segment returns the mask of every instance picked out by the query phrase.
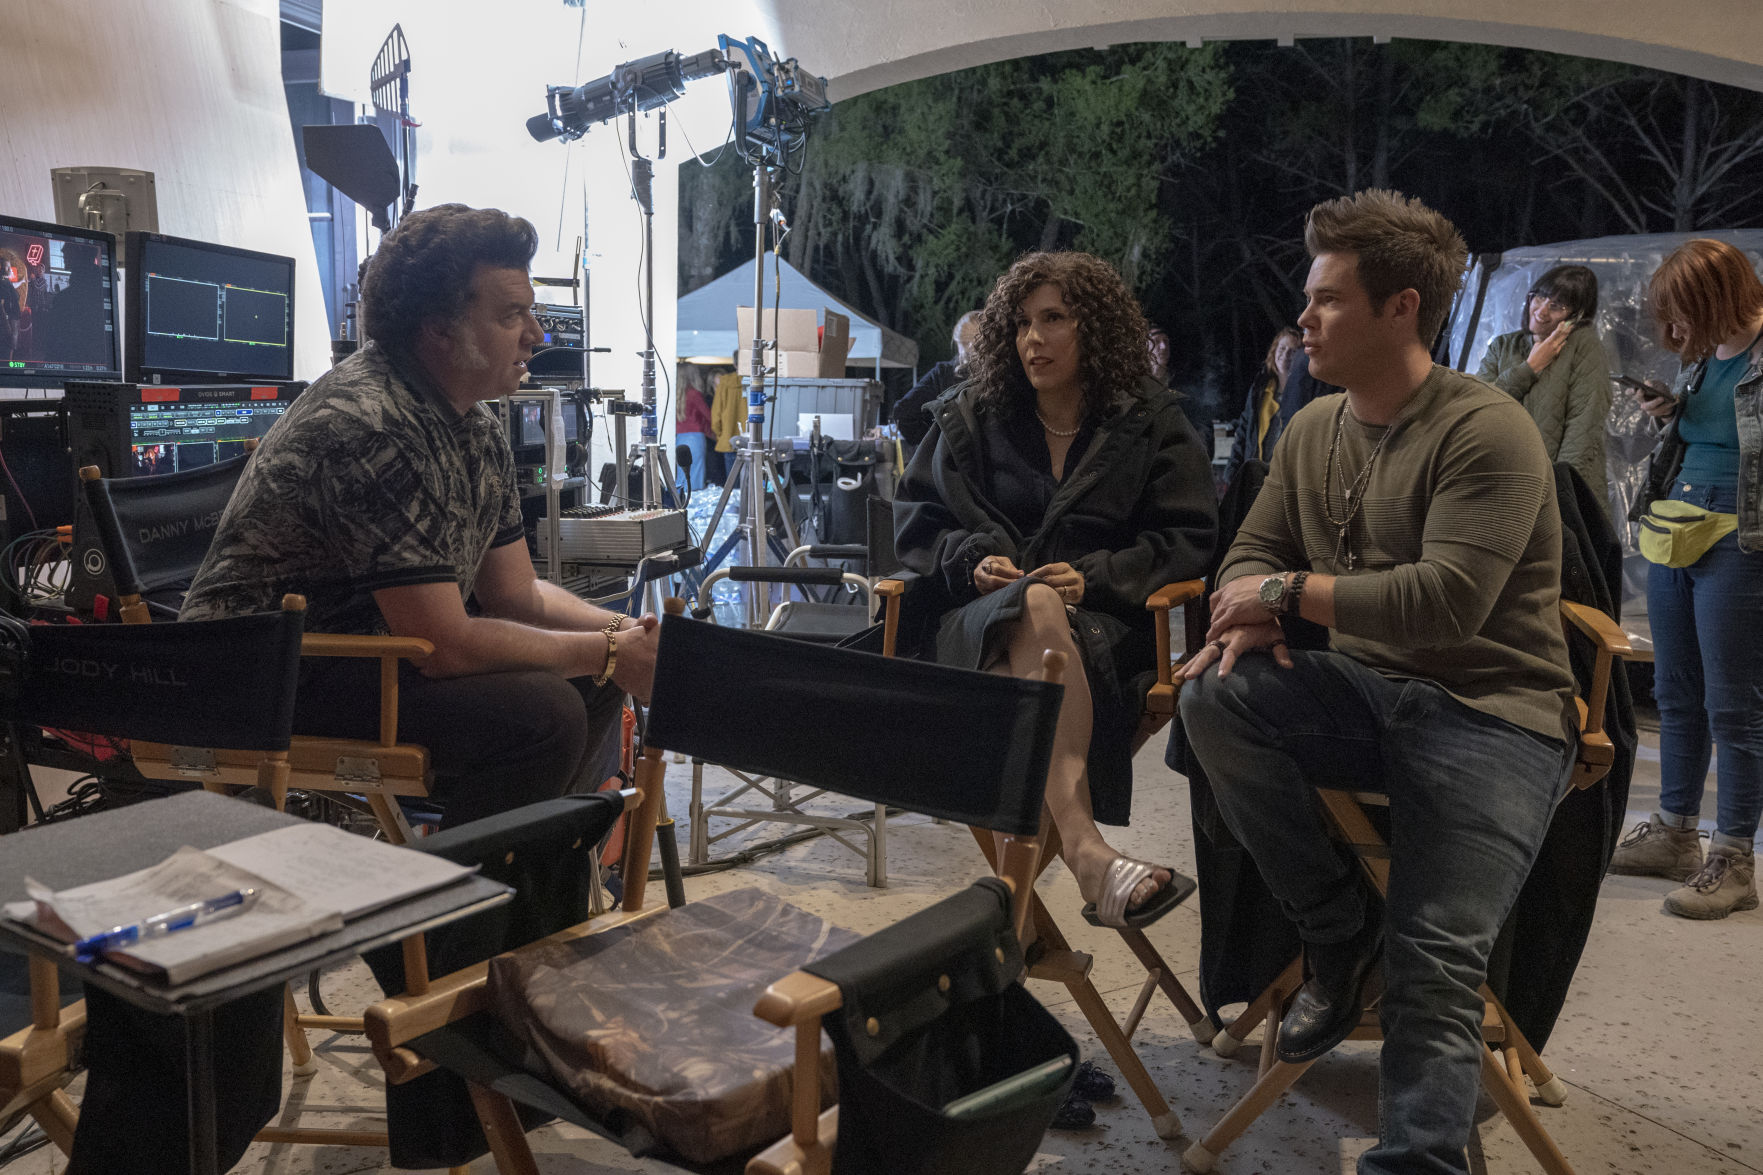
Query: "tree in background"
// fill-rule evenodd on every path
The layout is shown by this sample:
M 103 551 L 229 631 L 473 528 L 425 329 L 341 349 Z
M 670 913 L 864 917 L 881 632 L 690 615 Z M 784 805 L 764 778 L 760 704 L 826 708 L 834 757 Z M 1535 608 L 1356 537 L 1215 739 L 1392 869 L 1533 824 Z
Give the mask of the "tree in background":
M 952 321 L 977 303 L 1013 256 L 1033 248 L 1085 248 L 1119 265 L 1153 321 L 1170 330 L 1177 381 L 1222 416 L 1232 416 L 1272 334 L 1301 309 L 1302 217 L 1315 202 L 1366 186 L 1396 186 L 1451 215 L 1477 252 L 1612 233 L 1706 229 L 1743 223 L 1763 212 L 1763 95 L 1624 65 L 1490 46 L 1323 38 L 1281 48 L 1264 42 L 1133 45 L 1000 62 L 841 101 L 812 132 L 802 174 L 783 186 L 794 230 L 784 242 L 787 259 L 867 315 L 920 341 L 926 363 L 946 355 Z M 751 255 L 749 174 L 732 155 L 713 166 L 682 171 L 681 290 L 692 289 Z

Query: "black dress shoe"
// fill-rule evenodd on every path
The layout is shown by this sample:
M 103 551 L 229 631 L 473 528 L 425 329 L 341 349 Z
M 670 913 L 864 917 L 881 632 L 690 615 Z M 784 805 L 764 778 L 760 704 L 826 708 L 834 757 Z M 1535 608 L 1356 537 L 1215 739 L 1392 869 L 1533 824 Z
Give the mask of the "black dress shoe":
M 1377 960 L 1382 942 L 1382 911 L 1374 907 L 1368 910 L 1365 923 L 1354 936 L 1338 944 L 1305 944 L 1305 953 L 1312 974 L 1298 991 L 1279 1027 L 1276 1052 L 1279 1060 L 1300 1064 L 1318 1059 L 1346 1038 L 1362 1017 L 1364 984 Z

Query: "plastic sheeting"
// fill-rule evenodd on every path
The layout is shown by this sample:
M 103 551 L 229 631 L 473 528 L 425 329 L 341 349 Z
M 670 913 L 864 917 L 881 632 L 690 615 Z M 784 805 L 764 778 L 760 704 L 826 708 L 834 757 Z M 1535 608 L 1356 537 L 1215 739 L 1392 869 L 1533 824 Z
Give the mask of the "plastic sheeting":
M 1523 325 L 1525 295 L 1546 270 L 1561 264 L 1585 265 L 1598 276 L 1599 300 L 1594 323 L 1609 358 L 1612 373 L 1672 384 L 1680 367 L 1676 356 L 1659 344 L 1657 328 L 1644 308 L 1647 284 L 1663 259 L 1683 242 L 1700 236 L 1725 240 L 1745 252 L 1763 270 L 1763 230 L 1712 230 L 1704 232 L 1605 237 L 1527 247 L 1476 256 L 1446 332 L 1454 367 L 1475 374 L 1492 339 Z M 1645 616 L 1645 563 L 1636 550 L 1636 527 L 1625 518 L 1643 483 L 1647 460 L 1658 434 L 1629 391 L 1617 386 L 1607 424 L 1606 455 L 1608 505 L 1624 547 L 1623 613 L 1625 622 Z

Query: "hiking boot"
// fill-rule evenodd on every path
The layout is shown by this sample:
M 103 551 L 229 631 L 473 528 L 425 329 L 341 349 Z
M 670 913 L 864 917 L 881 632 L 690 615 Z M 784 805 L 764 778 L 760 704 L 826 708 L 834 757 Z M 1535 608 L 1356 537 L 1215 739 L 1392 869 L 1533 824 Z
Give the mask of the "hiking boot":
M 1688 881 L 1703 866 L 1703 855 L 1698 832 L 1694 829 L 1680 830 L 1664 824 L 1656 813 L 1645 823 L 1637 825 L 1620 843 L 1614 853 L 1609 869 L 1609 873 L 1636 876 L 1657 876 L 1680 882 Z
M 1755 881 L 1754 854 L 1724 845 L 1713 845 L 1702 867 L 1683 886 L 1667 894 L 1662 905 L 1665 912 L 1688 918 L 1702 920 L 1720 919 L 1733 912 L 1755 909 L 1759 904 Z

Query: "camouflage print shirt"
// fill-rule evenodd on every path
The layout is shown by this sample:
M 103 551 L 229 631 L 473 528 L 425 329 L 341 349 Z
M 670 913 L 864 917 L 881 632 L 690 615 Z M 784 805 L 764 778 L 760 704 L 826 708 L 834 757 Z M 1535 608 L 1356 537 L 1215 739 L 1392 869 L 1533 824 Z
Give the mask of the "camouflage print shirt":
M 243 474 L 181 611 L 180 619 L 209 619 L 274 610 L 285 592 L 307 597 L 306 631 L 373 634 L 387 631 L 371 593 L 380 588 L 455 581 L 463 598 L 470 596 L 479 566 L 490 549 L 524 538 L 513 461 L 505 432 L 489 406 L 479 403 L 461 417 L 413 364 L 395 362 L 384 350 L 370 345 L 337 365 L 297 399 L 266 436 Z

